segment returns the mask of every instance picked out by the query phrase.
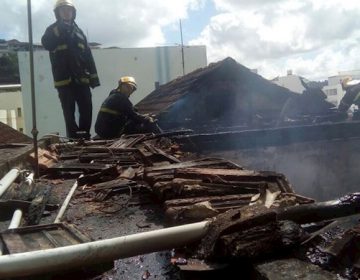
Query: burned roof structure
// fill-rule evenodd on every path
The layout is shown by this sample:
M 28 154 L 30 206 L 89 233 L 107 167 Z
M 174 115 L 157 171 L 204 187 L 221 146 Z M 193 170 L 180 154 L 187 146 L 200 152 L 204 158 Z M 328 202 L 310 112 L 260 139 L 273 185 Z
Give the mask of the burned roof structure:
M 32 141 L 32 139 L 24 134 L 1 122 L 0 123 L 0 142 L 1 144 L 18 143 L 31 143 Z
M 248 68 L 238 63 L 233 59 L 229 57 L 219 62 L 214 63 L 205 68 L 199 69 L 160 87 L 151 93 L 136 106 L 140 112 L 156 115 L 162 128 L 169 129 L 189 128 L 198 131 L 211 131 L 220 127 L 257 127 L 272 126 L 278 121 L 284 105 L 288 99 L 296 98 L 297 94 L 285 88 L 274 84 L 253 72 Z M 308 106 L 299 104 L 298 112 Z M 320 104 L 329 104 L 322 98 Z M 322 111 L 325 106 L 320 106 Z M 314 110 L 317 115 L 319 110 Z

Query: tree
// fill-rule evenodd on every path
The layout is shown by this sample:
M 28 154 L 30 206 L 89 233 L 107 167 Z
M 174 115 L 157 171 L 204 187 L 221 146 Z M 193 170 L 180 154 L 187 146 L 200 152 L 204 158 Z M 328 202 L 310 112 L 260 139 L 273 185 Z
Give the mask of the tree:
M 19 83 L 20 83 L 19 69 L 17 53 L 13 52 L 8 52 L 10 53 L 5 53 L 1 56 L 0 57 L 0 84 Z

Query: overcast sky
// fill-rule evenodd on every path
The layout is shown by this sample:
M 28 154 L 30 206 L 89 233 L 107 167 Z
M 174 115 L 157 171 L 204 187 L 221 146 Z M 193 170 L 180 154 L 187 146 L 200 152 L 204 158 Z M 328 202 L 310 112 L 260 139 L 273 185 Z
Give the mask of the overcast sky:
M 74 0 L 77 10 L 77 23 L 88 36 L 89 41 L 100 43 L 104 46 L 133 47 L 149 47 L 181 44 L 178 19 L 182 20 L 184 45 L 206 45 L 207 49 L 208 62 L 215 62 L 230 56 L 248 68 L 256 68 L 261 75 L 268 78 L 284 75 L 290 69 L 296 74 L 315 80 L 321 80 L 336 74 L 340 71 L 360 69 L 360 0 L 354 0 L 152 0 Z M 26 0 L 1 0 L 2 6 L 0 13 L 0 38 L 9 40 L 14 38 L 23 41 L 28 41 Z M 32 0 L 34 42 L 39 42 L 46 27 L 54 21 L 53 8 L 55 0 Z

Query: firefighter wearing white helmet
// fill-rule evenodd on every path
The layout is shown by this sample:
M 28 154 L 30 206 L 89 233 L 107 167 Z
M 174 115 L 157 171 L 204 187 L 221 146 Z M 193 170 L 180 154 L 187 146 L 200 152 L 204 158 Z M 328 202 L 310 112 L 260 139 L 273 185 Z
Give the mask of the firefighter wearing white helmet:
M 145 115 L 142 115 L 136 112 L 129 98 L 137 88 L 137 84 L 134 77 L 128 76 L 124 76 L 119 79 L 117 88 L 111 91 L 109 95 L 102 104 L 98 114 L 95 126 L 95 131 L 100 138 L 107 139 L 119 138 L 122 134 L 145 133 L 153 132 L 154 133 L 159 133 L 160 131 L 158 127 L 152 118 Z
M 85 132 L 86 138 L 90 138 L 90 131 L 92 119 L 92 101 L 90 87 L 93 88 L 100 85 L 94 60 L 85 35 L 75 22 L 76 14 L 75 6 L 71 0 L 56 0 L 54 7 L 56 22 L 49 26 L 42 37 L 42 43 L 44 47 L 49 53 L 54 81 L 54 85 L 57 90 L 63 111 L 65 121 L 67 136 L 70 138 L 79 138 L 80 132 Z M 77 105 L 79 113 L 79 120 L 75 120 L 75 105 Z
M 72 1 L 70 0 L 57 0 L 54 7 L 54 11 L 56 19 L 64 20 L 64 16 L 60 16 L 60 14 L 58 13 L 62 12 L 63 9 L 70 10 L 71 12 L 71 16 L 68 20 L 68 21 L 72 21 L 75 20 L 76 16 L 76 9 Z M 59 7 L 65 7 L 63 8 L 59 9 L 61 8 Z

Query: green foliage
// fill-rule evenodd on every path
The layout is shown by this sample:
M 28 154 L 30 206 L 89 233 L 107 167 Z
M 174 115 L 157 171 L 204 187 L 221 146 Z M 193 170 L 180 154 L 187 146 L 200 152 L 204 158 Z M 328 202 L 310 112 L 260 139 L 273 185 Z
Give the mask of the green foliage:
M 0 84 L 19 83 L 20 83 L 19 70 L 17 53 L 13 52 L 8 52 L 10 53 L 4 53 L 4 54 L 0 56 Z

